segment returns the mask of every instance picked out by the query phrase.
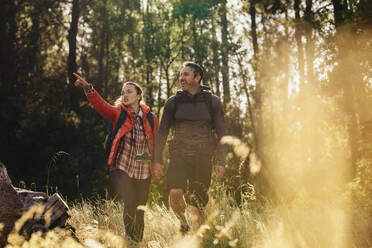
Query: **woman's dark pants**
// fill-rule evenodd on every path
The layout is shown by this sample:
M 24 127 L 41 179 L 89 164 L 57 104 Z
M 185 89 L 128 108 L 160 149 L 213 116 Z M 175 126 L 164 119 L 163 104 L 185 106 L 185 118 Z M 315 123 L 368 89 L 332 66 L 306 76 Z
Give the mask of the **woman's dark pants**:
M 124 211 L 123 215 L 124 223 L 126 234 L 128 236 L 133 240 L 137 242 L 141 241 L 143 239 L 144 223 L 144 210 L 138 210 L 137 207 L 141 205 L 146 205 L 147 200 L 149 191 L 150 181 L 151 181 L 150 177 L 147 179 L 138 179 L 130 178 L 126 172 L 119 170 L 114 170 L 110 172 L 110 186 L 112 191 L 115 196 L 124 202 Z

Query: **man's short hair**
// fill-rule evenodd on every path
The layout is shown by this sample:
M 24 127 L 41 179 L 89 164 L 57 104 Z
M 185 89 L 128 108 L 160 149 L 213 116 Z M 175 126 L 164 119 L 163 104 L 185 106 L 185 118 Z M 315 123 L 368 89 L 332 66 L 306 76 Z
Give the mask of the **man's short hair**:
M 183 67 L 190 67 L 192 68 L 194 73 L 194 78 L 196 75 L 200 75 L 200 78 L 199 85 L 200 83 L 203 78 L 204 73 L 203 68 L 199 65 L 195 63 L 190 61 L 187 61 L 183 63 Z

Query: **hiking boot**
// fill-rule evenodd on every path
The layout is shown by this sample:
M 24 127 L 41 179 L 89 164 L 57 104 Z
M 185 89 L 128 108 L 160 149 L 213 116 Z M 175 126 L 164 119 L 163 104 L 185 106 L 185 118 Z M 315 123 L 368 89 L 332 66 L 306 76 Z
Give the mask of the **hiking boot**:
M 190 226 L 186 223 L 182 223 L 184 224 L 181 224 L 180 229 L 180 233 L 181 231 L 182 235 L 184 235 L 190 231 Z

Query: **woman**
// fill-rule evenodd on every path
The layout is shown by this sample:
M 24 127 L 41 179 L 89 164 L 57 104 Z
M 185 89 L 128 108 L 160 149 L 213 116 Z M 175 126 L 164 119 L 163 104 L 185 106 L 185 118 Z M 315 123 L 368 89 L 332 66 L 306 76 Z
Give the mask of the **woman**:
M 77 73 L 73 73 L 76 78 L 75 86 L 83 88 L 88 99 L 98 113 L 112 122 L 114 130 L 117 124 L 122 124 L 119 128 L 112 142 L 108 163 L 110 167 L 110 174 L 109 178 L 115 192 L 124 202 L 124 211 L 123 216 L 126 233 L 133 241 L 142 243 L 144 226 L 144 211 L 136 208 L 141 205 L 145 205 L 148 197 L 150 183 L 152 172 L 151 154 L 153 154 L 154 142 L 158 127 L 158 122 L 156 116 L 150 112 L 150 108 L 141 102 L 142 98 L 142 89 L 138 84 L 131 82 L 124 83 L 120 97 L 114 107 L 106 102 L 94 89 L 92 85 L 88 83 L 81 77 Z

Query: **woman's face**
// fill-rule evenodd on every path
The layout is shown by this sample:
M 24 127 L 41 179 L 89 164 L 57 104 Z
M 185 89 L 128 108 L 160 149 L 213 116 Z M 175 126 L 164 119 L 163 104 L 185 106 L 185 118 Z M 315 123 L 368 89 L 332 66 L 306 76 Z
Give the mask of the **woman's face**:
M 124 85 L 122 89 L 122 101 L 124 105 L 130 107 L 138 104 L 141 97 L 141 95 L 137 93 L 136 89 L 134 85 L 126 84 L 128 85 Z

